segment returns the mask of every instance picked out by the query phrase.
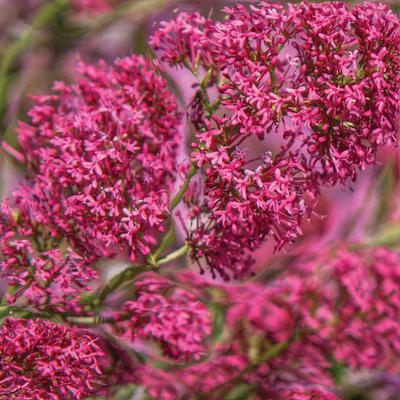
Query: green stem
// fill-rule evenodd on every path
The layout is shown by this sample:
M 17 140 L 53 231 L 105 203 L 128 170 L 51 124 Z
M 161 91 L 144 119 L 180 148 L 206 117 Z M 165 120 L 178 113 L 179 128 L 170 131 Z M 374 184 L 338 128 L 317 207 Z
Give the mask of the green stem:
M 157 264 L 160 265 L 165 264 L 176 259 L 181 257 L 187 253 L 188 251 L 188 247 L 186 243 L 183 246 L 172 252 L 167 255 L 158 261 Z
M 100 324 L 107 321 L 100 316 L 76 316 L 67 318 L 67 321 L 71 323 L 71 324 L 82 325 L 86 325 L 91 326 Z
M 173 224 L 171 220 L 170 228 L 169 229 L 162 239 L 160 246 L 148 257 L 148 260 L 150 264 L 155 266 L 158 264 L 158 260 L 162 253 L 170 246 L 171 246 L 174 241 L 175 237 L 174 225 Z
M 199 89 L 197 93 L 200 93 L 203 105 L 206 111 L 206 115 L 208 119 L 209 119 L 219 106 L 220 102 L 220 98 L 217 98 L 211 105 L 210 102 L 209 95 L 207 89 L 213 72 L 212 68 L 208 70 L 204 77 L 201 78 L 198 71 L 198 66 L 194 69 L 187 63 L 185 63 L 186 68 L 191 72 L 196 79 L 199 85 Z
M 0 318 L 14 317 L 23 318 L 35 319 L 36 318 L 47 320 L 48 319 L 53 320 L 55 319 L 59 322 L 67 321 L 69 323 L 79 325 L 95 325 L 107 323 L 114 323 L 116 322 L 115 318 L 111 317 L 104 317 L 100 315 L 69 315 L 66 313 L 62 313 L 54 311 L 46 311 L 38 312 L 32 311 L 16 306 L 2 305 L 0 308 Z M 129 319 L 130 315 L 121 315 L 118 319 L 118 321 L 125 320 Z
M 174 223 L 170 217 L 170 226 L 167 232 L 162 239 L 160 246 L 148 257 L 148 261 L 151 265 L 155 266 L 159 265 L 158 260 L 164 251 L 170 247 L 174 241 L 175 237 Z M 196 174 L 197 170 L 193 164 L 191 164 L 186 178 L 182 186 L 176 195 L 174 196 L 169 205 L 169 208 L 171 213 L 178 205 L 181 201 L 188 187 L 190 181 L 192 177 Z
M 61 11 L 68 4 L 63 0 L 54 0 L 49 3 L 47 3 L 39 9 L 34 18 L 32 23 L 7 50 L 3 56 L 0 65 L 0 127 L 3 131 L 4 121 L 4 117 L 6 112 L 7 104 L 8 92 L 11 80 L 9 76 L 10 71 L 15 62 L 18 58 L 27 48 L 31 42 L 35 32 L 53 19 L 55 15 Z
M 173 225 L 171 221 L 171 226 L 162 240 L 160 245 L 156 251 L 148 256 L 148 265 L 135 265 L 129 267 L 120 273 L 114 276 L 100 292 L 97 297 L 91 296 L 85 299 L 86 304 L 92 304 L 98 307 L 102 304 L 107 297 L 124 283 L 132 280 L 141 273 L 148 271 L 154 271 L 158 270 L 160 264 L 166 263 L 184 255 L 188 250 L 186 245 L 164 257 L 159 262 L 158 260 L 161 255 L 173 242 L 175 237 Z M 189 169 L 188 174 L 181 188 L 172 200 L 169 207 L 171 211 L 178 205 L 187 189 L 188 186 L 191 179 L 196 173 L 196 168 L 192 164 Z
M 276 82 L 276 77 L 275 68 L 271 68 L 270 70 L 270 74 L 271 86 L 272 90 L 275 94 L 277 93 Z
M 79 325 L 86 325 L 90 326 L 102 324 L 112 324 L 119 321 L 129 319 L 129 316 L 124 316 L 121 318 L 116 319 L 112 317 L 105 318 L 100 315 L 96 315 L 94 316 L 75 316 L 67 317 L 66 319 L 69 323 Z
M 170 211 L 174 210 L 180 202 L 187 189 L 191 179 L 195 175 L 197 171 L 196 167 L 192 164 L 191 163 L 189 170 L 188 169 L 188 174 L 181 188 L 171 201 L 169 207 Z
M 156 270 L 157 268 L 155 266 L 139 265 L 134 265 L 127 268 L 118 274 L 113 277 L 101 291 L 98 296 L 99 297 L 92 302 L 97 306 L 101 305 L 107 297 L 125 282 L 132 280 L 137 276 L 142 273 L 148 271 Z

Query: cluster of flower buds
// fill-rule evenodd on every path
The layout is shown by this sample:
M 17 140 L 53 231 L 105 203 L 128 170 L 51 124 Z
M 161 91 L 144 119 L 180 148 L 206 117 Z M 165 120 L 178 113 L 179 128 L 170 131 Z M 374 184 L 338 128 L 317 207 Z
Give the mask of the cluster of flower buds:
M 150 339 L 160 343 L 164 354 L 172 359 L 183 360 L 191 359 L 198 360 L 202 358 L 207 354 L 206 339 L 211 333 L 211 315 L 204 303 L 197 299 L 196 295 L 185 289 L 177 287 L 173 282 L 159 276 L 150 276 L 134 282 L 135 290 L 135 300 L 126 302 L 124 306 L 124 313 L 129 316 L 129 321 L 123 324 L 124 336 L 131 340 Z

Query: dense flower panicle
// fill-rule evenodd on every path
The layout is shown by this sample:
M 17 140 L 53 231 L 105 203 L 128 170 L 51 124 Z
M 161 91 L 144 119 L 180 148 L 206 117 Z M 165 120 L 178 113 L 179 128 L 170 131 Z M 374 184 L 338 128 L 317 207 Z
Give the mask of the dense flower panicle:
M 37 309 L 53 310 L 62 312 L 69 311 L 78 312 L 83 308 L 79 302 L 81 293 L 91 291 L 94 281 L 98 278 L 98 273 L 92 266 L 91 260 L 83 258 L 70 248 L 63 250 L 56 247 L 58 240 L 55 232 L 36 223 L 29 215 L 29 211 L 23 208 L 12 209 L 6 199 L 0 206 L 0 276 L 13 290 L 7 297 L 7 301 L 12 304 L 33 306 Z
M 35 320 L 13 319 L 7 318 L 0 328 L 0 398 L 5 399 L 11 398 L 33 400 L 52 400 L 83 399 L 102 390 L 104 385 L 104 378 L 102 370 L 106 361 L 105 355 L 93 336 L 49 321 Z
M 206 306 L 196 298 L 195 294 L 183 288 L 177 287 L 171 282 L 166 279 L 155 276 L 135 282 L 135 291 L 136 299 L 125 303 L 124 310 L 130 317 L 129 321 L 124 327 L 124 335 L 132 340 L 139 339 L 147 339 L 154 340 L 160 344 L 164 354 L 169 357 L 179 360 L 186 360 L 190 359 L 199 360 L 207 353 L 207 338 L 211 333 L 211 326 L 212 320 L 211 315 Z
M 294 359 L 303 364 L 302 373 L 311 366 L 309 382 L 321 383 L 326 369 L 328 368 L 327 361 L 332 358 L 348 367 L 356 370 L 377 368 L 388 371 L 397 370 L 400 347 L 400 327 L 397 316 L 400 308 L 399 296 L 400 284 L 400 262 L 398 253 L 380 248 L 364 249 L 358 250 L 339 249 L 333 258 L 325 254 L 319 255 L 304 263 L 298 263 L 273 283 L 279 287 L 279 282 L 292 288 L 290 296 L 286 297 L 286 308 L 290 305 L 297 330 L 306 334 L 303 340 L 291 346 L 282 358 L 273 360 L 274 371 L 293 364 Z M 259 313 L 259 325 L 266 317 Z
M 115 252 L 128 252 L 132 261 L 139 256 L 148 254 L 157 234 L 164 230 L 164 223 L 168 216 L 168 190 L 175 172 L 175 155 L 179 136 L 178 129 L 180 117 L 175 99 L 166 89 L 166 84 L 151 64 L 142 57 L 133 55 L 116 61 L 112 67 L 101 63 L 91 66 L 82 64 L 78 69 L 86 78 L 75 85 L 67 86 L 60 82 L 54 85 L 54 95 L 35 97 L 36 104 L 29 113 L 31 124 L 19 123 L 19 139 L 28 167 L 34 174 L 31 192 L 31 208 L 36 208 L 36 218 L 42 222 L 54 226 L 78 248 L 92 255 L 107 256 Z
M 200 66 L 207 68 L 215 66 L 214 58 L 211 53 L 212 45 L 210 41 L 211 36 L 214 31 L 213 23 L 211 19 L 203 17 L 198 13 L 191 14 L 183 12 L 177 15 L 175 19 L 161 23 L 161 28 L 157 30 L 150 39 L 150 43 L 155 49 L 162 51 L 161 59 L 171 65 L 189 66 L 195 70 Z
M 364 368 L 371 369 L 375 368 L 398 371 L 398 360 L 400 353 L 400 326 L 398 316 L 400 309 L 400 261 L 399 254 L 382 248 L 370 251 L 351 252 L 344 250 L 331 265 L 333 269 L 332 277 L 339 282 L 341 295 L 336 298 L 342 303 L 337 313 L 336 318 L 337 324 L 333 333 L 331 346 L 336 359 L 356 369 Z
M 198 212 L 190 211 L 191 224 L 189 236 L 193 259 L 208 263 L 213 274 L 218 273 L 225 278 L 242 276 L 249 271 L 252 261 L 249 254 L 271 235 L 276 239 L 278 249 L 301 235 L 300 224 L 304 215 L 312 212 L 321 185 L 343 184 L 356 179 L 358 170 L 375 163 L 378 146 L 396 141 L 400 112 L 400 24 L 398 18 L 385 6 L 373 3 L 364 3 L 351 8 L 343 3 L 306 3 L 283 5 L 261 2 L 248 7 L 241 5 L 225 9 L 226 17 L 222 22 L 211 22 L 196 14 L 181 13 L 173 21 L 163 24 L 152 40 L 153 46 L 161 52 L 161 59 L 171 64 L 190 68 L 197 78 L 202 70 L 203 75 L 188 112 L 197 131 L 192 156 L 194 162 L 204 175 L 204 189 L 196 195 L 204 200 L 195 202 Z M 266 134 L 275 134 L 281 141 L 281 147 L 263 157 L 246 156 L 250 139 L 264 140 Z M 215 94 L 208 89 L 216 87 L 217 98 L 211 101 Z
M 338 181 L 344 182 L 348 179 L 355 179 L 357 170 L 375 162 L 377 146 L 395 141 L 399 119 L 400 24 L 398 18 L 385 6 L 372 3 L 364 3 L 351 9 L 343 3 L 303 3 L 286 7 L 262 2 L 259 7 L 253 6 L 249 12 L 243 5 L 227 10 L 228 21 L 216 24 L 217 61 L 223 72 L 223 80 L 219 88 L 222 95 L 222 104 L 233 113 L 228 118 L 238 127 L 240 135 L 257 134 L 261 139 L 266 133 L 281 131 L 286 141 L 284 148 L 297 149 L 307 155 L 309 164 L 322 183 L 334 184 Z
M 332 357 L 347 366 L 356 370 L 377 368 L 388 371 L 398 371 L 398 359 L 400 352 L 400 326 L 397 316 L 400 309 L 399 295 L 400 287 L 400 260 L 397 252 L 380 248 L 349 250 L 344 248 L 337 251 L 333 259 L 325 255 L 315 257 L 308 263 L 293 266 L 293 271 L 285 273 L 274 285 L 279 285 L 279 281 L 292 287 L 291 295 L 286 300 L 296 312 L 291 315 L 297 317 L 297 328 L 302 332 L 308 332 L 304 343 L 297 348 L 293 345 L 287 354 L 292 353 L 291 359 L 300 359 L 314 354 L 313 366 L 324 368 L 324 361 Z M 264 320 L 260 312 L 259 319 Z M 320 362 L 316 357 L 320 354 Z M 320 383 L 322 378 L 318 378 Z
M 253 260 L 250 253 L 258 248 L 263 241 L 270 237 L 274 238 L 279 249 L 287 243 L 296 239 L 302 232 L 300 227 L 301 221 L 308 212 L 307 203 L 312 202 L 315 195 L 312 179 L 300 160 L 290 157 L 272 162 L 268 156 L 261 160 L 255 169 L 249 168 L 247 156 L 239 150 L 231 151 L 216 146 L 215 150 L 204 155 L 200 152 L 193 154 L 199 168 L 204 165 L 204 193 L 193 198 L 191 203 L 197 203 L 194 208 L 198 212 L 191 211 L 192 220 L 188 232 L 188 242 L 191 247 L 191 255 L 199 264 L 201 269 L 204 263 L 214 276 L 216 272 L 225 279 L 243 277 L 249 274 Z
M 262 139 L 269 132 L 280 132 L 284 134 L 284 149 L 295 149 L 307 155 L 309 164 L 322 182 L 331 184 L 355 178 L 357 169 L 373 163 L 378 145 L 395 141 L 399 119 L 399 95 L 400 45 L 399 20 L 386 6 L 374 3 L 363 3 L 352 8 L 343 3 L 304 3 L 285 6 L 261 1 L 258 6 L 226 8 L 226 20 L 207 25 L 207 35 L 199 15 L 179 14 L 174 21 L 164 24 L 153 38 L 153 45 L 162 50 L 161 58 L 172 64 L 186 65 L 185 59 L 204 50 L 204 42 L 208 45 L 207 57 L 213 60 L 202 66 L 221 72 L 218 87 L 222 108 L 230 112 L 223 120 L 228 121 L 232 131 L 223 133 L 233 141 L 252 134 Z M 189 42 L 198 46 L 190 52 L 181 45 L 192 30 L 199 33 Z M 196 42 L 202 34 L 207 38 Z

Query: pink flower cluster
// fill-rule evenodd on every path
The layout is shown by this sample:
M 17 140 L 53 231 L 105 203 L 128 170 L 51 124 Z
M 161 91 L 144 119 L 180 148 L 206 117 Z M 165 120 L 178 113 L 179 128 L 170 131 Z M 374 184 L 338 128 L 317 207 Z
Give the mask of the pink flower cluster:
M 333 184 L 356 178 L 356 171 L 374 163 L 378 145 L 396 141 L 396 132 L 399 121 L 400 24 L 398 18 L 385 6 L 374 3 L 363 3 L 352 8 L 342 3 L 303 3 L 286 7 L 261 2 L 259 7 L 253 6 L 249 12 L 243 5 L 227 10 L 227 22 L 217 23 L 214 32 L 216 59 L 222 71 L 223 78 L 219 87 L 223 106 L 232 113 L 227 117 L 230 125 L 237 126 L 239 137 L 254 135 L 263 138 L 266 133 L 282 132 L 285 141 L 283 147 L 285 151 L 292 149 L 306 156 L 308 165 L 322 183 Z
M 267 284 L 249 283 L 238 285 L 218 285 L 200 281 L 193 290 L 202 292 L 203 296 L 226 311 L 225 317 L 226 327 L 222 334 L 227 341 L 216 346 L 211 357 L 195 365 L 169 372 L 149 369 L 138 378 L 154 397 L 174 400 L 194 392 L 206 393 L 209 399 L 219 398 L 221 388 L 228 390 L 240 376 L 240 383 L 256 387 L 256 392 L 264 399 L 315 399 L 332 400 L 337 398 L 334 387 L 333 365 L 340 365 L 343 370 L 361 371 L 367 369 L 376 369 L 389 372 L 398 370 L 398 358 L 400 354 L 400 326 L 397 316 L 400 311 L 400 261 L 398 253 L 380 248 L 361 248 L 357 250 L 337 249 L 335 255 L 321 254 L 306 260 L 299 259 L 289 269 Z M 155 378 L 160 374 L 166 375 L 161 379 Z M 187 277 L 183 280 L 187 283 L 192 279 Z
M 154 48 L 161 51 L 161 59 L 171 64 L 189 68 L 200 81 L 189 111 L 197 131 L 192 160 L 204 175 L 204 185 L 197 195 L 195 211 L 191 210 L 192 222 L 190 240 L 193 257 L 224 278 L 239 277 L 247 273 L 251 264 L 249 254 L 268 237 L 275 237 L 278 249 L 301 234 L 300 224 L 304 216 L 311 213 L 321 185 L 343 184 L 356 179 L 358 170 L 375 163 L 378 146 L 395 143 L 400 113 L 400 24 L 398 18 L 385 6 L 374 3 L 364 3 L 351 8 L 343 3 L 303 3 L 285 6 L 261 2 L 247 7 L 240 5 L 225 9 L 226 17 L 222 22 L 213 22 L 196 14 L 181 13 L 173 21 L 163 24 L 152 40 Z M 269 147 L 263 156 L 250 157 L 248 151 L 255 141 L 271 138 L 272 133 L 281 143 L 280 148 Z
M 194 196 L 190 199 L 191 207 L 190 213 L 192 218 L 187 240 L 191 248 L 191 256 L 198 261 L 201 269 L 204 264 L 211 270 L 213 276 L 217 273 L 225 279 L 244 277 L 250 273 L 253 260 L 250 253 L 258 248 L 262 242 L 270 237 L 275 238 L 278 248 L 298 237 L 301 232 L 300 223 L 307 211 L 305 199 L 313 200 L 314 196 L 308 189 L 310 177 L 302 162 L 293 157 L 277 160 L 272 164 L 267 161 L 253 170 L 246 167 L 248 163 L 243 152 L 225 152 L 225 147 L 203 155 L 200 151 L 194 154 L 198 167 L 208 163 L 204 170 L 204 197 L 200 191 L 194 190 Z
M 150 39 L 150 42 L 156 50 L 162 50 L 162 60 L 167 62 L 171 65 L 187 66 L 194 71 L 200 65 L 206 68 L 214 68 L 215 64 L 215 58 L 212 52 L 214 45 L 210 40 L 212 38 L 215 28 L 212 20 L 204 17 L 197 13 L 190 14 L 186 12 L 181 12 L 173 20 L 161 22 L 160 27 Z
M 143 339 L 154 340 L 160 344 L 164 355 L 180 361 L 189 359 L 200 360 L 207 352 L 207 338 L 211 333 L 212 316 L 204 304 L 197 299 L 195 294 L 183 288 L 178 287 L 172 282 L 158 276 L 148 276 L 148 277 L 135 282 L 135 300 L 126 302 L 124 306 L 124 312 L 129 315 L 129 322 L 124 325 L 124 335 L 132 340 Z
M 282 400 L 336 400 L 339 398 L 335 394 L 318 389 L 310 388 L 296 388 L 292 389 L 287 389 L 283 390 L 280 394 Z
M 31 211 L 39 222 L 53 227 L 78 249 L 92 256 L 107 257 L 111 255 L 128 253 L 132 261 L 149 253 L 159 233 L 165 231 L 164 223 L 168 216 L 168 191 L 175 169 L 174 160 L 179 136 L 178 129 L 180 116 L 175 99 L 166 89 L 166 82 L 160 76 L 153 65 L 142 57 L 133 55 L 116 61 L 113 67 L 102 63 L 92 66 L 82 64 L 78 69 L 86 78 L 75 85 L 67 86 L 59 81 L 54 86 L 55 95 L 34 97 L 36 104 L 29 112 L 30 124 L 20 122 L 19 139 L 28 167 L 32 174 L 32 186 L 29 190 Z
M 388 371 L 396 370 L 400 349 L 400 326 L 397 315 L 400 310 L 399 294 L 400 288 L 400 259 L 397 253 L 382 248 L 358 250 L 338 249 L 333 259 L 325 254 L 313 258 L 309 261 L 291 266 L 290 270 L 266 286 L 251 284 L 225 289 L 232 304 L 227 313 L 227 323 L 237 330 L 240 335 L 245 334 L 240 324 L 248 324 L 270 343 L 279 343 L 289 340 L 296 331 L 302 339 L 295 341 L 282 356 L 271 361 L 271 371 L 277 375 L 281 370 L 286 377 L 290 371 L 298 378 L 307 376 L 308 383 L 329 383 L 325 370 L 329 367 L 328 360 L 332 357 L 338 362 L 356 370 L 377 368 Z
M 55 232 L 40 225 L 32 219 L 29 213 L 29 209 L 23 208 L 12 209 L 6 199 L 0 206 L 0 276 L 12 290 L 8 292 L 7 299 L 10 304 L 16 304 L 20 306 L 32 305 L 37 310 L 51 310 L 61 312 L 78 312 L 83 308 L 79 302 L 81 294 L 86 291 L 91 291 L 93 282 L 98 278 L 98 274 L 89 260 L 83 258 L 70 248 L 63 250 L 57 247 L 59 240 Z
M 336 296 L 331 298 L 331 307 L 340 302 L 340 306 L 332 315 L 335 329 L 329 336 L 330 348 L 336 359 L 354 368 L 377 368 L 388 371 L 398 371 L 398 365 L 397 361 L 400 354 L 400 325 L 397 317 L 400 309 L 400 261 L 399 254 L 382 248 L 371 251 L 350 252 L 346 250 L 341 251 L 334 262 L 330 265 L 332 269 L 329 279 L 338 284 Z M 328 266 L 324 267 L 328 270 Z
M 31 400 L 50 400 L 83 399 L 104 389 L 104 376 L 102 370 L 106 362 L 106 358 L 95 337 L 85 332 L 80 332 L 49 321 L 35 320 L 13 319 L 7 318 L 0 328 L 0 398 L 11 398 Z

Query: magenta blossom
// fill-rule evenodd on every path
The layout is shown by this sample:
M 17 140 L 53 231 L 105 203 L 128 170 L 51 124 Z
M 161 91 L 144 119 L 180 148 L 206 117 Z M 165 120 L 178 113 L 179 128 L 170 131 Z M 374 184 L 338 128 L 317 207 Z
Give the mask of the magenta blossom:
M 300 388 L 286 389 L 282 390 L 280 394 L 282 400 L 338 400 L 338 397 L 334 393 L 325 391 L 322 389 L 309 388 L 305 387 L 306 388 Z
M 11 208 L 6 199 L 0 206 L 0 276 L 13 290 L 7 294 L 7 299 L 10 304 L 16 304 L 20 306 L 29 305 L 41 310 L 54 310 L 60 312 L 78 312 L 82 310 L 82 306 L 79 302 L 81 294 L 92 289 L 92 285 L 98 277 L 97 271 L 92 267 L 92 261 L 82 257 L 70 248 L 61 249 L 56 247 L 60 239 L 54 231 L 39 225 L 29 214 L 29 209 L 23 208 Z M 17 198 L 22 193 L 18 191 L 14 193 Z
M 203 265 L 210 269 L 213 275 L 217 273 L 226 280 L 230 278 L 242 278 L 250 273 L 253 260 L 250 253 L 259 247 L 262 242 L 271 237 L 275 239 L 279 250 L 285 244 L 294 240 L 302 233 L 300 226 L 302 218 L 308 213 L 306 200 L 313 201 L 315 196 L 309 174 L 302 162 L 293 157 L 277 160 L 273 163 L 268 159 L 260 163 L 256 169 L 247 168 L 248 162 L 241 151 L 226 152 L 220 147 L 220 151 L 206 153 L 205 158 L 209 164 L 204 168 L 205 184 L 204 195 L 195 190 L 192 197 L 189 201 L 192 205 L 190 213 L 191 223 L 188 229 L 188 242 L 191 248 L 191 257 L 198 262 L 202 271 Z M 201 165 L 201 152 L 194 154 L 199 166 Z
M 196 14 L 181 13 L 173 21 L 163 24 L 152 40 L 153 46 L 161 52 L 161 59 L 170 64 L 188 68 L 197 79 L 196 91 L 188 111 L 196 130 L 192 160 L 205 179 L 190 201 L 194 204 L 188 215 L 191 220 L 188 234 L 192 258 L 226 279 L 240 277 L 248 273 L 253 262 L 250 255 L 269 237 L 275 238 L 277 250 L 293 241 L 302 233 L 300 227 L 304 217 L 312 214 L 321 186 L 344 185 L 357 177 L 358 171 L 375 164 L 378 147 L 396 142 L 400 112 L 400 24 L 398 18 L 383 5 L 365 2 L 352 8 L 343 3 L 305 3 L 284 5 L 262 2 L 248 7 L 241 5 L 225 9 L 226 19 L 215 23 Z M 281 146 L 269 146 L 264 153 L 251 156 L 250 149 L 255 142 L 270 138 L 273 133 Z
M 102 63 L 92 66 L 82 64 L 78 69 L 86 78 L 71 87 L 59 82 L 54 85 L 54 95 L 35 97 L 36 106 L 29 112 L 30 124 L 20 123 L 19 138 L 29 170 L 34 174 L 29 192 L 32 210 L 36 213 L 35 218 L 40 222 L 54 227 L 79 249 L 91 255 L 109 256 L 115 253 L 128 253 L 133 262 L 137 257 L 148 255 L 156 240 L 157 234 L 165 230 L 164 224 L 168 216 L 168 193 L 175 169 L 175 158 L 178 136 L 179 115 L 175 99 L 166 89 L 166 84 L 151 63 L 138 55 L 118 60 L 111 67 Z
M 52 400 L 83 399 L 92 394 L 96 394 L 104 388 L 104 376 L 102 370 L 105 360 L 105 355 L 99 346 L 95 337 L 84 332 L 80 332 L 49 321 L 16 319 L 7 318 L 0 329 L 0 397 L 33 400 Z
M 124 310 L 129 316 L 129 322 L 124 325 L 124 335 L 132 340 L 141 339 L 154 340 L 160 344 L 164 354 L 169 357 L 179 360 L 193 359 L 198 360 L 205 356 L 207 352 L 207 338 L 211 333 L 211 315 L 206 306 L 192 293 L 184 288 L 176 287 L 172 281 L 156 276 L 151 276 L 142 280 L 135 282 L 135 293 L 136 299 L 125 303 Z

